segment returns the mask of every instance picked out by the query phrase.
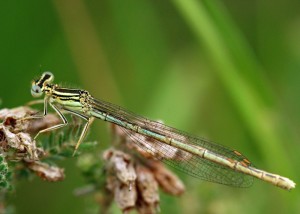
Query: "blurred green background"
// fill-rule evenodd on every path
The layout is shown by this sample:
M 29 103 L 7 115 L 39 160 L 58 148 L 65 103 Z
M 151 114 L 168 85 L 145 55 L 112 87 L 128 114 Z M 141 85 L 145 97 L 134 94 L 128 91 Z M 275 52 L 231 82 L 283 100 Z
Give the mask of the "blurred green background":
M 259 168 L 288 177 L 299 184 L 300 118 L 300 1 L 290 0 L 240 1 L 235 0 L 219 1 L 215 0 L 131 1 L 114 0 L 100 1 L 63 0 L 43 1 L 34 0 L 29 2 L 25 1 L 0 1 L 0 28 L 0 64 L 1 80 L 0 89 L 1 107 L 13 107 L 21 105 L 33 99 L 30 94 L 30 81 L 46 69 L 54 72 L 56 82 L 69 87 L 79 87 L 89 90 L 94 96 L 120 105 L 137 113 L 153 119 L 162 119 L 166 124 L 212 140 L 238 150 L 245 155 Z M 289 192 L 257 180 L 251 188 L 239 189 L 206 182 L 180 174 L 186 185 L 186 192 L 180 199 L 161 194 L 161 209 L 163 213 L 300 213 L 300 192 L 299 187 Z M 75 165 L 75 159 L 60 162 L 66 169 L 66 180 L 60 183 L 46 183 L 37 178 L 30 181 L 20 181 L 11 203 L 15 205 L 17 213 L 91 213 L 92 201 L 82 198 L 76 198 L 72 193 L 73 189 L 84 184 L 83 180 Z M 109 138 L 106 124 L 102 122 L 95 122 L 88 139 L 98 140 L 103 147 L 108 146 Z M 112 213 L 120 213 L 116 207 L 112 207 Z

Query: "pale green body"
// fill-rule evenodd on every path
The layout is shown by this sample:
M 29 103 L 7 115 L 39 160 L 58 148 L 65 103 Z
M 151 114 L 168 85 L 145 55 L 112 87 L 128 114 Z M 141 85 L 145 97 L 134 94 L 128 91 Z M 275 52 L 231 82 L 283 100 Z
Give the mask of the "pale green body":
M 87 121 L 75 149 L 76 150 L 82 141 L 90 124 L 96 118 L 118 125 L 140 145 L 140 147 L 150 154 L 160 154 L 158 158 L 171 165 L 193 176 L 206 180 L 232 186 L 245 187 L 252 185 L 252 176 L 287 190 L 295 188 L 295 183 L 289 179 L 278 175 L 254 168 L 248 159 L 238 152 L 221 146 L 206 140 L 188 134 L 158 122 L 149 120 L 140 116 L 134 114 L 117 106 L 107 102 L 94 99 L 87 91 L 75 89 L 62 88 L 56 85 L 51 84 L 54 76 L 50 73 L 46 71 L 38 81 L 34 82 L 31 93 L 35 96 L 41 96 L 43 91 L 45 94 L 45 109 L 44 114 L 47 114 L 47 104 L 50 104 L 63 120 L 63 124 L 57 125 L 41 131 L 42 132 L 49 131 L 66 125 L 67 121 L 59 109 L 62 109 L 78 116 Z M 149 138 L 150 140 L 144 139 Z

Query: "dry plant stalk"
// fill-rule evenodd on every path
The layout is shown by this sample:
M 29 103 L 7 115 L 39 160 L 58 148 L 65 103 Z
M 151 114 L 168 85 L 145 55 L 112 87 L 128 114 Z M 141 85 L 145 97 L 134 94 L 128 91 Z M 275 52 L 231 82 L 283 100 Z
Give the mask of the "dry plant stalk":
M 139 214 L 154 214 L 159 212 L 159 204 L 160 200 L 159 193 L 159 188 L 171 195 L 178 196 L 182 194 L 185 190 L 184 185 L 180 179 L 163 165 L 160 161 L 158 161 L 153 157 L 160 157 L 160 153 L 152 154 L 142 149 L 127 135 L 116 125 L 111 126 L 115 137 L 113 143 L 119 144 L 105 151 L 102 156 L 105 161 L 107 175 L 106 180 L 106 189 L 101 189 L 100 192 L 105 192 L 104 199 L 99 200 L 99 203 L 104 203 L 109 207 L 112 197 L 124 213 L 128 213 L 131 209 L 136 209 Z M 28 107 L 19 107 L 17 108 L 0 110 L 0 119 L 3 123 L 0 123 L 0 153 L 4 156 L 6 160 L 21 163 L 21 167 L 25 167 L 44 180 L 52 182 L 62 181 L 65 177 L 63 168 L 51 166 L 41 161 L 50 156 L 44 148 L 36 146 L 36 142 L 32 137 L 39 131 L 60 123 L 62 123 L 56 114 L 47 114 L 44 118 L 27 120 L 23 119 L 39 112 Z M 177 158 L 170 153 L 171 157 L 163 157 L 161 158 Z M 142 139 L 151 143 L 156 143 L 151 141 L 151 139 Z M 93 186 L 88 191 L 97 191 Z M 128 152 L 123 152 L 124 147 Z M 123 149 L 121 151 L 115 148 Z M 177 154 L 175 150 L 173 154 Z
M 4 109 L 0 110 L 0 120 L 2 120 L 2 123 L 0 123 L 0 150 L 1 154 L 5 156 L 8 161 L 14 161 L 23 162 L 24 166 L 36 173 L 40 177 L 45 180 L 50 181 L 59 181 L 64 179 L 63 169 L 57 167 L 51 166 L 45 163 L 39 161 L 47 156 L 43 149 L 36 146 L 36 141 L 32 139 L 31 135 L 37 133 L 38 131 L 57 124 L 61 122 L 55 114 L 49 114 L 41 119 L 29 120 L 23 119 L 38 112 L 28 107 L 19 107 L 11 109 Z
M 173 173 L 169 170 L 159 161 L 154 158 L 155 157 L 139 147 L 137 143 L 133 142 L 133 139 L 122 131 L 118 126 L 112 124 L 113 135 L 114 135 L 117 146 L 126 146 L 130 151 L 134 150 L 143 157 L 138 157 L 131 152 L 126 153 L 116 149 L 112 149 L 106 150 L 103 154 L 108 174 L 107 181 L 107 189 L 113 193 L 115 202 L 124 213 L 128 213 L 130 210 L 135 209 L 141 214 L 154 214 L 159 212 L 159 187 L 165 192 L 171 195 L 180 196 L 185 190 L 183 182 Z M 152 139 L 146 139 L 149 141 Z

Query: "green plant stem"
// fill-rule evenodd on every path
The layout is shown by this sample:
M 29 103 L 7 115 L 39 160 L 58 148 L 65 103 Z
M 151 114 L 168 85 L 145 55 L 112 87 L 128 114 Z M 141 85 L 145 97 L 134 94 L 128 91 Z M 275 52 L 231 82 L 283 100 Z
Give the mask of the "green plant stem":
M 259 150 L 264 156 L 266 163 L 270 168 L 274 163 L 274 157 L 280 157 L 280 161 L 277 166 L 277 170 L 282 173 L 288 175 L 292 175 L 292 169 L 282 143 L 282 138 L 278 133 L 276 121 L 273 120 L 274 114 L 273 109 L 268 106 L 266 102 L 259 93 L 255 91 L 247 79 L 239 68 L 230 51 L 229 44 L 224 41 L 222 33 L 213 21 L 201 1 L 192 0 L 188 1 L 174 0 L 174 4 L 178 9 L 197 38 L 198 42 L 205 46 L 208 53 L 218 75 L 228 93 L 232 99 L 234 104 L 241 115 L 250 132 L 252 133 L 256 140 L 254 142 Z M 251 64 L 251 63 L 244 58 L 244 63 Z

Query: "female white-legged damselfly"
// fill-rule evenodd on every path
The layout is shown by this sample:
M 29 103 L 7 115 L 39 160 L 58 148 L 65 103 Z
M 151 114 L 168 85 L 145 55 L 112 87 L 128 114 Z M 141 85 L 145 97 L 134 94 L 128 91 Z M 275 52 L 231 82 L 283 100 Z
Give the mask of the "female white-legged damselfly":
M 41 116 L 33 116 L 30 118 L 39 118 L 47 115 L 47 106 L 48 104 L 55 110 L 62 120 L 62 124 L 56 125 L 40 131 L 35 138 L 41 133 L 60 128 L 68 124 L 67 120 L 60 110 L 79 116 L 86 121 L 75 148 L 75 152 L 83 140 L 90 125 L 95 118 L 115 124 L 133 139 L 144 151 L 156 156 L 164 162 L 192 176 L 209 181 L 236 187 L 247 187 L 252 185 L 253 177 L 263 180 L 281 188 L 290 190 L 295 187 L 295 183 L 289 179 L 285 177 L 267 172 L 253 167 L 251 163 L 247 158 L 237 151 L 231 150 L 220 145 L 211 142 L 201 138 L 196 137 L 165 125 L 161 123 L 144 118 L 113 104 L 101 100 L 97 100 L 84 90 L 64 88 L 52 83 L 54 78 L 53 74 L 45 71 L 39 79 L 33 82 L 31 92 L 34 97 L 39 97 L 45 94 L 44 103 L 44 114 Z

